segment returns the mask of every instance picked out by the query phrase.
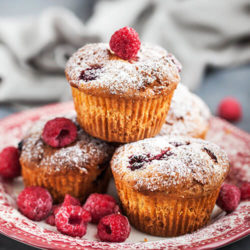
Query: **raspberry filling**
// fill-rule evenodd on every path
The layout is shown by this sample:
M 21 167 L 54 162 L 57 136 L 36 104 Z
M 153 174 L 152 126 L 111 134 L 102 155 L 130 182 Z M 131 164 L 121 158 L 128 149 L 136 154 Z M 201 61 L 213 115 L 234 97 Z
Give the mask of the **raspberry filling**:
M 140 156 L 133 155 L 129 157 L 130 161 L 129 159 L 129 164 L 131 164 L 127 167 L 129 168 L 133 171 L 137 169 L 140 169 L 145 163 L 149 162 L 149 159 L 150 155 L 148 154 L 146 155 L 138 155 Z
M 173 152 L 170 151 L 170 148 L 165 149 L 167 150 L 162 150 L 160 154 L 154 155 L 153 156 L 149 154 L 145 155 L 138 155 L 140 156 L 133 155 L 129 157 L 129 164 L 131 164 L 127 167 L 129 168 L 133 171 L 139 169 L 145 165 L 143 164 L 150 162 L 154 160 L 161 160 L 166 159 L 172 155 L 173 155 Z
M 217 157 L 214 155 L 214 153 L 205 147 L 203 149 L 210 157 L 215 163 L 218 163 Z
M 166 149 L 168 150 L 164 150 L 159 154 L 157 155 L 152 157 L 151 159 L 150 157 L 150 161 L 155 160 L 161 160 L 165 159 L 170 156 L 173 155 L 173 152 L 170 151 L 170 148 Z
M 88 81 L 92 81 L 96 79 L 100 74 L 102 71 L 102 67 L 97 65 L 95 66 L 93 66 L 82 71 L 79 78 L 81 78 L 79 79 L 87 82 Z
M 182 142 L 169 142 L 169 144 L 174 145 L 172 146 L 178 147 L 186 145 L 190 145 L 190 142 L 180 143 Z

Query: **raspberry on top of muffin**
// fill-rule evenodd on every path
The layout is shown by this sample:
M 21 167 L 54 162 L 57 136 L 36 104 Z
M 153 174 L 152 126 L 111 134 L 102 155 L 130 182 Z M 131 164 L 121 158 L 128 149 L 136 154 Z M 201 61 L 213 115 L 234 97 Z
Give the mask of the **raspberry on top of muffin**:
M 173 96 L 168 114 L 159 134 L 160 135 L 186 136 L 204 139 L 208 130 L 209 126 L 209 119 L 211 115 L 209 109 L 202 99 L 197 96 L 189 91 L 187 87 L 181 84 L 178 84 Z
M 91 169 L 92 165 L 96 165 L 101 164 L 106 161 L 110 158 L 114 148 L 105 142 L 90 136 L 86 133 L 77 125 L 75 117 L 71 118 L 76 124 L 78 128 L 77 133 L 77 137 L 75 141 L 71 144 L 64 147 L 58 148 L 52 147 L 48 145 L 43 141 L 42 136 L 42 129 L 46 122 L 38 122 L 33 128 L 29 134 L 24 138 L 23 143 L 21 155 L 21 161 L 29 161 L 39 167 L 40 165 L 44 166 L 48 166 L 47 172 L 56 171 L 62 171 L 62 168 L 66 170 L 68 168 L 78 168 L 80 171 L 88 173 Z
M 151 138 L 124 145 L 117 149 L 112 159 L 111 165 L 113 174 L 124 181 L 135 190 L 152 192 L 157 191 L 162 191 L 168 194 L 174 194 L 175 196 L 202 195 L 212 189 L 216 186 L 220 186 L 229 170 L 227 154 L 215 144 L 203 140 L 185 137 L 173 137 L 163 136 L 161 137 Z
M 147 44 L 142 44 L 142 45 L 135 60 L 130 61 L 121 59 L 121 58 L 111 52 L 108 44 L 100 43 L 96 44 L 88 44 L 78 50 L 69 60 L 66 66 L 66 77 L 71 85 L 88 94 L 95 93 L 95 95 L 109 96 L 114 94 L 120 96 L 144 98 L 146 96 L 156 96 L 161 94 L 165 91 L 170 91 L 170 89 L 175 89 L 176 85 L 180 78 L 177 65 L 174 63 L 173 56 L 160 47 Z
M 41 186 L 48 189 L 56 202 L 61 202 L 67 193 L 82 200 L 84 200 L 91 192 L 105 192 L 109 181 L 110 175 L 109 162 L 114 151 L 114 147 L 108 143 L 92 137 L 82 130 L 76 121 L 76 117 L 70 117 L 70 119 L 62 118 L 56 118 L 48 121 L 41 121 L 35 124 L 23 140 L 20 161 L 22 168 L 22 174 L 24 182 L 26 186 Z
M 67 80 L 71 86 L 72 94 L 79 124 L 87 133 L 95 137 L 111 142 L 130 142 L 154 136 L 159 133 L 169 108 L 172 96 L 180 80 L 179 70 L 180 70 L 179 64 L 175 58 L 165 50 L 157 46 L 146 44 L 141 44 L 137 33 L 132 28 L 124 27 L 113 34 L 110 41 L 110 46 L 104 43 L 88 44 L 81 48 L 71 56 L 66 66 L 65 72 Z

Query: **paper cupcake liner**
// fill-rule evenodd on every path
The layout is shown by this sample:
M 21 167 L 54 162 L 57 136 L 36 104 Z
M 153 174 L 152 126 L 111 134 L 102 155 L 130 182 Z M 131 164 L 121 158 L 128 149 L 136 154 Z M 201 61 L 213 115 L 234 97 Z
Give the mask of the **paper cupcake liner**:
M 112 97 L 101 97 L 88 95 L 76 88 L 72 87 L 72 94 L 77 114 L 78 121 L 81 126 L 86 132 L 95 137 L 111 142 L 119 142 L 123 143 L 135 141 L 154 136 L 158 134 L 165 120 L 165 118 L 169 109 L 173 93 L 169 93 L 169 95 L 159 97 L 154 99 L 150 98 L 142 99 L 122 98 Z
M 49 191 L 53 198 L 53 202 L 59 203 L 63 201 L 66 194 L 70 194 L 72 196 L 77 198 L 81 201 L 85 200 L 89 194 L 96 192 L 98 193 L 102 193 L 106 192 L 111 174 L 109 167 L 101 174 L 103 178 L 97 179 L 100 174 L 94 177 L 87 174 L 83 174 L 78 171 L 68 171 L 68 173 L 59 173 L 49 174 L 40 167 L 35 169 L 31 169 L 26 165 L 22 163 L 22 173 L 23 179 L 25 186 L 40 186 L 45 188 Z
M 192 232 L 204 226 L 208 223 L 219 192 L 219 187 L 208 195 L 202 197 L 186 198 L 175 198 L 162 193 L 156 193 L 144 194 L 127 187 L 116 180 L 116 185 L 123 209 L 132 225 L 142 232 L 157 236 L 170 237 L 177 236 Z

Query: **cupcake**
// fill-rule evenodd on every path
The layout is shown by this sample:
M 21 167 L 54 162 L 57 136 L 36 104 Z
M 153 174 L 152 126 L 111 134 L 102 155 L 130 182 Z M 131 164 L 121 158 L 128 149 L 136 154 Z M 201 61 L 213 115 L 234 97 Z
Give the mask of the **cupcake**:
M 213 209 L 222 183 L 226 177 L 229 170 L 229 163 L 225 152 L 216 145 L 203 140 L 185 137 L 174 137 L 162 136 L 143 140 L 122 146 L 116 150 L 111 162 L 111 167 L 114 177 L 117 190 L 124 210 L 132 224 L 138 229 L 149 234 L 159 236 L 177 236 L 192 232 L 202 227 L 208 223 Z
M 183 85 L 179 84 L 174 93 L 168 114 L 160 132 L 159 135 L 187 136 L 196 138 L 200 138 L 204 139 L 209 128 L 209 123 L 210 113 L 209 109 L 205 103 L 196 95 L 192 93 Z
M 69 60 L 66 66 L 66 77 L 71 86 L 73 98 L 79 124 L 86 132 L 95 137 L 111 142 L 118 142 L 123 143 L 135 141 L 145 138 L 154 136 L 159 133 L 168 111 L 173 93 L 180 79 L 178 66 L 174 57 L 166 51 L 160 47 L 147 44 L 142 44 L 138 53 L 135 57 L 128 59 L 124 59 L 111 51 L 108 44 L 102 43 L 96 44 L 89 44 L 78 50 Z
M 40 122 L 34 126 L 27 136 L 23 139 L 22 144 L 20 160 L 23 179 L 25 186 L 41 186 L 49 190 L 55 202 L 62 202 L 66 193 L 83 201 L 90 193 L 96 192 L 100 193 L 106 191 L 111 173 L 109 166 L 109 162 L 115 149 L 110 145 L 85 133 L 75 121 L 75 119 L 57 118 L 46 123 Z M 46 133 L 46 127 L 48 130 Z

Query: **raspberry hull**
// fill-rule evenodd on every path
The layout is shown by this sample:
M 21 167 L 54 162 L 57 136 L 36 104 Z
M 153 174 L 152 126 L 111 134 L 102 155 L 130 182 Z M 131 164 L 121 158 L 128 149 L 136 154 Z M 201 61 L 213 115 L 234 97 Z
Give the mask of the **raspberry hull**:
M 5 147 L 0 154 L 0 175 L 5 178 L 10 179 L 20 176 L 21 171 L 21 167 L 19 161 L 19 159 L 20 153 L 18 149 L 14 147 Z
M 45 222 L 50 225 L 53 226 L 55 226 L 55 218 L 54 214 L 52 214 L 46 218 Z

